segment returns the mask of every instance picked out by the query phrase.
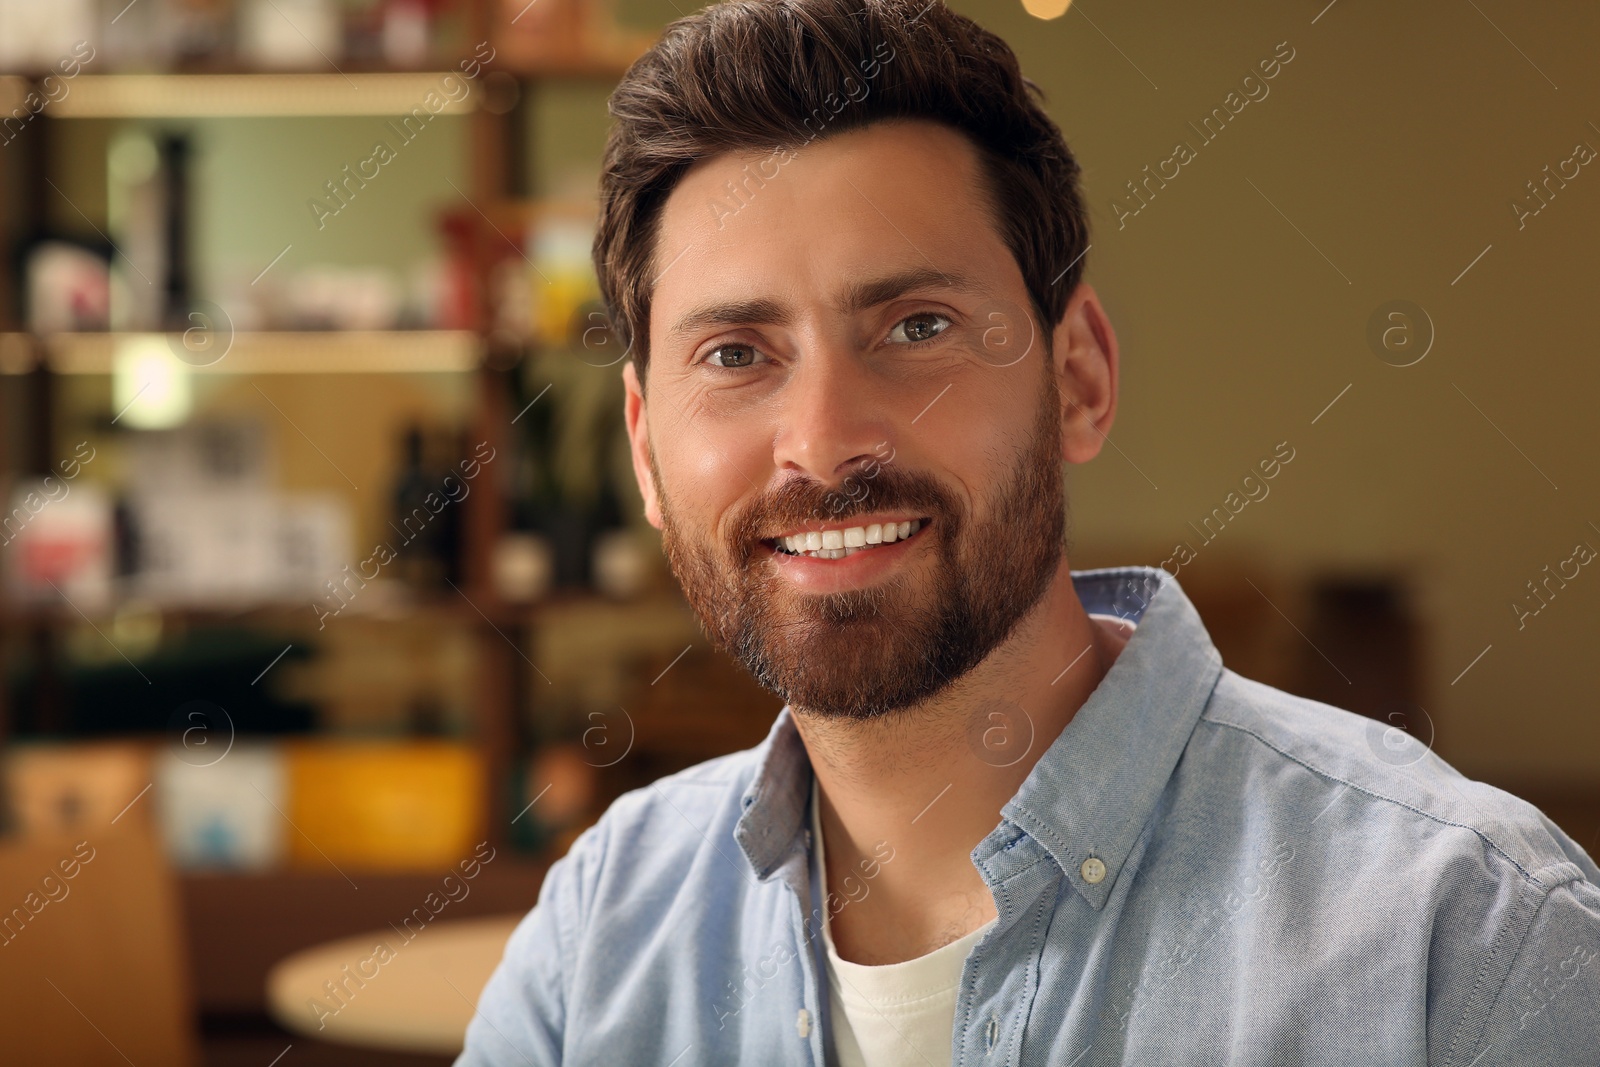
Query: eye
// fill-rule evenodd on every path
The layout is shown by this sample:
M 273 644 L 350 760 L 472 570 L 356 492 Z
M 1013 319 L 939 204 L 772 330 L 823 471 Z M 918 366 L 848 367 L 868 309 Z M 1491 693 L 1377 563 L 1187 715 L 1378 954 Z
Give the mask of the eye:
M 910 316 L 898 323 L 891 329 L 888 338 L 891 342 L 903 344 L 918 344 L 931 340 L 952 325 L 952 321 L 945 316 L 931 312 L 924 312 Z
M 752 366 L 758 362 L 758 352 L 752 345 L 737 343 L 725 343 L 717 346 L 706 355 L 703 361 L 713 366 L 729 369 L 735 369 Z

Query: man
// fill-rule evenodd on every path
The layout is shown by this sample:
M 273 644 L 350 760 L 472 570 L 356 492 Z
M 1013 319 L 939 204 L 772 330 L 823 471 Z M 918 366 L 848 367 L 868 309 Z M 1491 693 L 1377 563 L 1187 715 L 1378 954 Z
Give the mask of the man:
M 705 631 L 785 703 L 762 746 L 704 764 L 621 798 L 554 868 L 483 994 L 460 1064 L 1440 1064 L 1600 1063 L 1600 870 L 1534 807 L 1457 773 L 1420 746 L 1374 744 L 1370 721 L 1248 681 L 1226 669 L 1177 581 L 1160 569 L 1068 570 L 1061 464 L 1092 460 L 1110 431 L 1117 404 L 1118 342 L 1094 289 L 1081 281 L 1088 236 L 1075 161 L 1003 42 L 933 0 L 730 0 L 675 23 L 614 93 L 594 259 L 624 345 L 627 427 L 646 512 Z

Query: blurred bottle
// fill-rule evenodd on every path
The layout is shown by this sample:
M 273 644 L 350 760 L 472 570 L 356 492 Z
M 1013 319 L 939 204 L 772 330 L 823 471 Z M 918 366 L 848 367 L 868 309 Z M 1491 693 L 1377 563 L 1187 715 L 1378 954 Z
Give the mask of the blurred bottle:
M 440 290 L 435 308 L 436 318 L 435 329 L 475 329 L 478 321 L 477 294 L 473 258 L 474 220 L 463 212 L 452 210 L 440 213 L 436 225 L 445 253 L 438 282 Z
M 460 587 L 465 581 L 465 501 L 468 495 L 477 490 L 478 481 L 462 477 L 465 469 L 460 465 L 472 455 L 467 432 L 463 429 L 452 433 L 441 433 L 438 438 L 437 462 L 435 466 L 438 480 L 437 487 L 446 499 L 446 505 L 436 520 L 439 526 L 437 544 L 446 579 Z
M 541 520 L 550 503 L 551 493 L 548 453 L 552 437 L 552 398 L 544 381 L 530 391 L 525 367 L 507 376 L 510 405 L 519 413 L 506 442 L 506 457 L 495 483 L 503 488 L 505 503 L 505 525 L 492 550 L 490 577 L 499 598 L 509 603 L 526 603 L 544 596 L 554 582 L 555 566 L 554 552 Z
M 115 329 L 139 331 L 184 330 L 193 324 L 189 319 L 192 278 L 190 250 L 191 218 L 191 142 L 186 134 L 168 133 L 154 137 L 135 129 L 117 136 L 107 151 L 107 200 L 109 221 L 120 257 L 111 263 L 110 325 Z
M 129 130 L 115 137 L 107 151 L 107 207 L 112 239 L 121 255 L 111 261 L 110 325 L 114 330 L 153 331 L 160 329 L 165 315 L 167 266 L 166 190 L 163 186 L 161 149 L 154 137 L 141 130 Z
M 449 571 L 444 550 L 442 516 L 455 507 L 443 494 L 442 478 L 427 463 L 424 430 L 420 424 L 412 424 L 405 430 L 402 440 L 402 457 L 391 495 L 393 513 L 389 524 L 397 538 L 392 543 L 397 555 L 393 565 L 398 577 L 420 588 L 442 587 Z
M 164 263 L 162 325 L 166 330 L 181 332 L 194 325 L 189 318 L 192 278 L 190 259 L 190 187 L 191 147 L 189 137 L 181 134 L 164 134 L 158 142 Z
M 528 321 L 527 329 L 539 345 L 550 350 L 583 345 L 585 362 L 599 363 L 611 356 L 593 347 L 602 332 L 588 329 L 598 320 L 587 312 L 594 310 L 600 294 L 591 256 L 595 225 L 592 208 L 585 203 L 554 203 L 547 204 L 529 224 L 524 240 L 533 269 L 522 272 L 526 289 L 520 302 Z

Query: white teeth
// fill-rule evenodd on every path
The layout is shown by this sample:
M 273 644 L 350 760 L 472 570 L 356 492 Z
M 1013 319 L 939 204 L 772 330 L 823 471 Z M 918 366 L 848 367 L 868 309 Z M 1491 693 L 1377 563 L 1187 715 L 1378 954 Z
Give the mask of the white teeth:
M 887 544 L 904 539 L 917 532 L 923 524 L 922 520 L 908 520 L 895 523 L 872 524 L 868 526 L 818 531 L 782 536 L 775 540 L 788 552 L 822 559 L 840 559 L 874 545 Z

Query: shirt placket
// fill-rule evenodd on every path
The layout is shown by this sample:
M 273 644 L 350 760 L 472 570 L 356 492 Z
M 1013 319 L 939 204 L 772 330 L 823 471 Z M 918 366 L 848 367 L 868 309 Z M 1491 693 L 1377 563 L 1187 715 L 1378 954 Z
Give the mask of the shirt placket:
M 1018 1064 L 1025 1029 L 1040 992 L 1042 955 L 1063 876 L 1046 851 L 1023 834 L 977 867 L 995 898 L 997 917 L 995 929 L 969 954 L 959 990 L 952 1041 L 953 1063 L 959 1067 L 985 1067 Z
M 788 889 L 791 933 L 795 940 L 795 955 L 801 967 L 800 994 L 787 1020 L 780 1043 L 792 1049 L 799 1045 L 805 1048 L 808 1058 L 792 1057 L 797 1062 L 808 1062 L 814 1067 L 833 1067 L 834 1063 L 830 1055 L 828 1006 L 821 979 L 823 965 L 818 953 L 822 951 L 821 914 L 811 906 L 811 901 L 823 899 L 816 884 L 817 875 L 811 862 L 808 831 L 799 835 L 792 850 L 776 873 Z M 783 1062 L 792 1058 L 784 1055 Z

